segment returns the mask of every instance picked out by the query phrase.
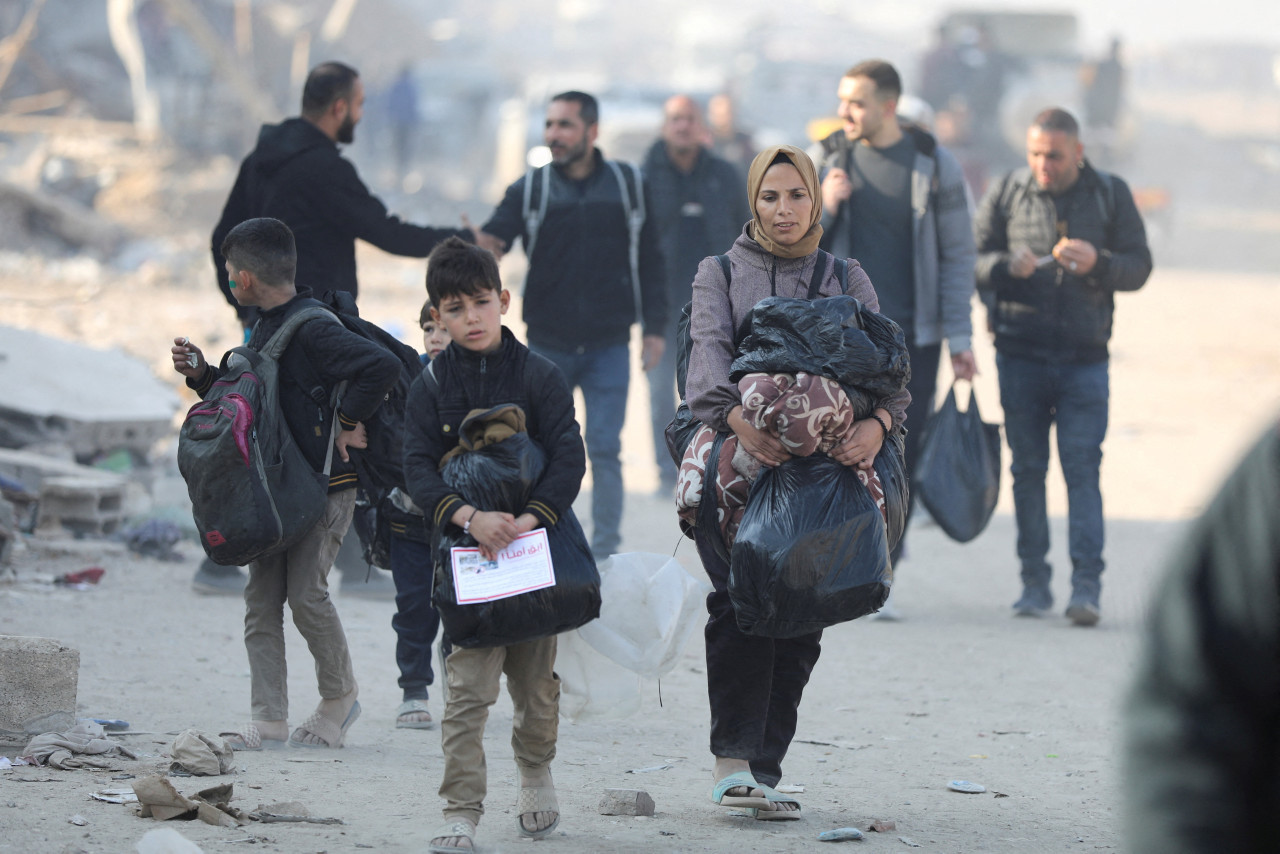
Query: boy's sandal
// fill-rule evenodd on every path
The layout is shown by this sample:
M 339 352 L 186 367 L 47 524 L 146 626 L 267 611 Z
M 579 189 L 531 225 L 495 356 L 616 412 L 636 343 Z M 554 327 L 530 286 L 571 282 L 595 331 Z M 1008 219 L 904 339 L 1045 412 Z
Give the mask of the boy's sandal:
M 343 746 L 346 732 L 362 712 L 359 701 L 355 701 L 341 727 L 318 713 L 314 713 L 292 732 L 288 743 L 292 747 L 319 749 L 339 748 Z M 313 734 L 324 742 L 319 744 L 300 741 L 300 734 Z
M 422 699 L 412 699 L 403 701 L 396 711 L 396 718 L 395 727 L 409 729 L 431 729 L 436 725 L 428 710 L 427 701 Z M 424 715 L 426 719 L 418 718 L 408 718 L 408 716 L 417 716 Z
M 750 810 L 751 816 L 757 820 L 768 821 L 787 821 L 800 820 L 802 816 L 800 804 L 797 800 L 787 795 L 783 794 L 768 786 L 760 785 L 759 787 L 765 794 L 772 807 L 768 809 L 759 808 Z M 789 804 L 794 805 L 796 809 L 782 810 L 777 808 L 776 804 Z
M 430 854 L 458 854 L 458 852 L 474 852 L 474 841 L 475 827 L 469 822 L 459 819 L 437 827 L 431 836 L 429 841 L 433 844 L 437 840 L 452 838 L 466 838 L 473 845 L 465 846 L 429 844 L 428 850 Z
M 556 827 L 560 819 L 558 803 L 555 789 L 552 785 L 542 787 L 521 787 L 518 794 L 516 824 L 521 836 L 533 839 L 540 839 L 551 833 Z M 555 817 L 547 827 L 536 830 L 530 830 L 525 827 L 522 817 L 541 812 L 555 812 Z
M 286 741 L 281 739 L 273 739 L 263 738 L 255 723 L 251 722 L 238 731 L 218 732 L 219 737 L 223 739 L 234 751 L 259 751 L 265 749 L 281 749 L 286 747 Z
M 768 809 L 771 804 L 766 796 L 734 795 L 727 794 L 731 790 L 737 788 L 745 788 L 749 790 L 766 788 L 757 783 L 750 771 L 740 771 L 726 776 L 714 784 L 711 795 L 712 801 L 721 806 L 732 808 L 755 808 Z

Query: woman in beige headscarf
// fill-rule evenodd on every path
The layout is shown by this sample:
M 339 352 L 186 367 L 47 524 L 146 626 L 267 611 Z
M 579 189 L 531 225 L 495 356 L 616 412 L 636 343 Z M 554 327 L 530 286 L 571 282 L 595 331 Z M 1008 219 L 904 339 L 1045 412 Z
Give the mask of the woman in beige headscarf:
M 766 148 L 752 161 L 747 187 L 753 217 L 729 251 L 731 284 L 715 257 L 703 260 L 694 282 L 690 331 L 693 342 L 685 392 L 694 416 L 716 430 L 735 433 L 742 447 L 765 466 L 776 466 L 791 457 L 779 438 L 744 421 L 738 385 L 730 380 L 730 365 L 736 356 L 738 333 L 751 309 L 766 296 L 807 297 L 818 264 L 823 264 L 819 298 L 843 293 L 834 258 L 817 247 L 822 234 L 820 181 L 812 161 L 801 149 L 785 145 Z M 781 764 L 795 731 L 801 695 L 820 653 L 821 631 L 787 640 L 748 635 L 739 630 L 727 590 L 729 567 L 709 538 L 719 533 L 696 528 L 697 549 L 714 589 L 708 600 L 709 620 L 705 630 L 711 721 L 711 748 L 715 758 L 713 800 L 721 806 L 754 808 L 757 819 L 799 819 L 800 803 L 773 790 L 782 776 Z M 870 417 L 856 422 L 844 441 L 829 454 L 843 465 L 870 468 L 890 430 L 901 429 L 910 396 L 905 390 L 881 402 Z M 848 259 L 848 293 L 874 311 L 880 302 L 867 276 L 855 260 Z

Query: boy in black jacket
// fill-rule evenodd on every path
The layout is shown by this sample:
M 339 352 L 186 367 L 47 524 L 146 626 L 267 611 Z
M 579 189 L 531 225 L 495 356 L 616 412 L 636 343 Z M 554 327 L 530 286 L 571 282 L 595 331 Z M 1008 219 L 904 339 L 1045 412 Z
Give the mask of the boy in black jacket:
M 451 237 L 429 255 L 427 282 L 433 317 L 447 327 L 453 341 L 431 364 L 436 383 L 428 384 L 420 377 L 411 388 L 406 410 L 405 469 L 408 491 L 433 526 L 453 524 L 474 536 L 484 556 L 491 559 L 519 536 L 535 528 L 554 526 L 576 497 L 585 471 L 585 454 L 569 388 L 563 374 L 550 361 L 527 350 L 501 322 L 511 296 L 502 286 L 493 254 Z M 447 660 L 448 698 L 441 729 L 446 771 L 439 792 L 446 800 L 445 823 L 432 837 L 430 851 L 470 851 L 487 787 L 482 735 L 489 708 L 497 699 L 500 676 L 505 673 L 515 709 L 512 740 L 520 773 L 517 823 L 520 834 L 536 838 L 547 835 L 558 823 L 559 813 L 550 771 L 558 730 L 559 678 L 553 673 L 557 638 L 553 636 L 505 647 L 454 649 Z M 468 504 L 443 481 L 438 468 L 441 458 L 458 444 L 459 426 L 469 411 L 513 403 L 525 411 L 528 435 L 547 451 L 547 467 L 521 514 L 482 510 Z
M 394 354 L 348 330 L 336 319 L 317 318 L 301 325 L 280 358 L 279 406 L 292 437 L 316 472 L 323 472 L 330 443 L 337 449 L 330 472 L 328 506 L 322 518 L 303 539 L 285 551 L 252 562 L 244 593 L 246 604 L 245 639 L 251 674 L 252 720 L 241 732 L 222 734 L 236 750 L 253 750 L 290 745 L 323 748 L 341 747 L 348 728 L 361 712 L 345 634 L 328 592 L 327 573 L 353 515 L 356 478 L 347 450 L 368 445 L 363 421 L 371 416 L 399 377 L 399 364 Z M 293 312 L 315 304 L 308 289 L 295 288 L 296 251 L 292 231 L 279 219 L 250 219 L 232 229 L 221 246 L 232 291 L 241 304 L 261 309 L 247 346 L 260 350 Z M 315 713 L 289 735 L 283 615 L 286 600 L 297 627 L 315 658 L 321 701 Z M 203 397 L 226 367 L 213 367 L 187 338 L 177 338 L 171 350 L 175 370 L 187 377 L 187 385 Z M 331 435 L 334 414 L 330 404 L 332 390 L 344 380 L 348 383 L 338 411 L 338 435 Z M 312 378 L 317 378 L 323 387 L 312 388 Z

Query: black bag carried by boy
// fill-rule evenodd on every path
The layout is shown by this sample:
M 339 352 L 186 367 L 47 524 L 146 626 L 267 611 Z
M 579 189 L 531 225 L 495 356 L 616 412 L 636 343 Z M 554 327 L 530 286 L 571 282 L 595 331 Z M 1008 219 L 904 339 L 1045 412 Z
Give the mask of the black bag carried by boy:
M 394 355 L 400 366 L 398 378 L 376 411 L 365 423 L 369 447 L 348 449 L 363 488 L 375 505 L 387 491 L 396 486 L 404 488 L 403 450 L 405 410 L 410 386 L 422 371 L 422 364 L 417 351 L 377 325 L 360 317 L 353 297 L 346 291 L 332 291 L 321 295 L 318 301 L 331 310 L 347 329 L 376 344 Z
M 314 527 L 325 511 L 333 446 L 331 441 L 323 473 L 314 470 L 294 441 L 278 404 L 278 361 L 299 327 L 310 320 L 334 317 L 328 309 L 310 305 L 293 312 L 259 352 L 244 346 L 231 350 L 225 361 L 226 369 L 203 400 L 190 407 L 179 433 L 177 462 L 187 484 L 197 530 L 206 553 L 216 564 L 240 566 L 290 547 Z
M 945 533 L 957 542 L 967 542 L 978 536 L 986 527 L 998 501 L 1001 472 L 1001 442 L 999 425 L 983 423 L 972 386 L 968 406 L 963 413 L 958 410 L 954 382 L 943 404 L 927 423 L 913 481 L 918 497 Z
M 451 643 L 460 648 L 494 647 L 521 643 L 575 629 L 600 616 L 600 576 L 583 531 L 571 508 L 565 510 L 556 525 L 546 529 L 555 577 L 553 586 L 484 603 L 459 604 L 453 575 L 451 548 L 476 548 L 476 540 L 451 522 L 437 526 L 434 538 L 435 578 L 432 598 Z M 450 458 L 441 470 L 442 478 L 470 505 L 488 511 L 522 512 L 546 465 L 546 453 L 525 433 L 516 433 L 502 440 Z
M 858 479 L 856 471 L 823 454 L 790 459 L 778 466 L 764 468 L 754 484 L 731 553 L 728 590 L 739 628 L 746 634 L 777 638 L 797 637 L 877 611 L 888 596 L 892 578 L 886 522 L 867 488 Z M 896 448 L 886 441 L 884 448 L 893 453 Z

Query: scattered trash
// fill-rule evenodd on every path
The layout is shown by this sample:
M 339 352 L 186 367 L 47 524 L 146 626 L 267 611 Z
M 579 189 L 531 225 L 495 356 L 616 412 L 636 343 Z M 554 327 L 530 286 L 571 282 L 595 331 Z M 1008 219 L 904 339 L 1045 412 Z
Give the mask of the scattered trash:
M 805 788 L 803 785 L 795 784 L 781 784 L 775 787 L 775 791 L 785 794 L 799 794 L 805 792 Z
M 968 758 L 980 759 L 984 759 L 989 758 L 989 755 L 985 754 L 970 754 Z
M 234 764 L 234 752 L 224 739 L 205 735 L 194 729 L 188 729 L 178 735 L 175 739 L 171 749 L 173 760 L 169 770 L 170 775 L 187 776 L 214 776 L 231 772 Z
M 630 769 L 625 773 L 647 773 L 665 770 L 673 768 L 673 764 L 669 763 L 665 764 L 635 769 Z
M 88 826 L 88 821 L 81 815 L 77 814 L 68 819 L 69 823 L 78 826 Z
M 870 744 L 852 743 L 840 743 L 824 741 L 801 739 L 793 739 L 793 743 L 801 743 L 822 746 L 837 747 L 852 750 L 858 750 L 867 748 L 871 746 Z
M 629 789 L 607 788 L 598 806 L 598 812 L 603 815 L 621 815 L 643 817 L 653 816 L 655 812 L 655 801 L 646 791 Z
M 346 823 L 341 819 L 335 818 L 312 817 L 305 806 L 298 802 L 284 802 L 265 806 L 261 805 L 254 811 L 248 814 L 250 818 L 266 823 L 279 822 L 309 823 L 331 825 L 342 825 Z
M 8 769 L 12 767 L 26 766 L 29 765 L 34 764 L 21 757 L 16 758 L 11 760 L 7 757 L 0 756 L 0 770 Z
M 106 761 L 106 757 L 122 757 L 132 760 L 138 758 L 134 752 L 120 743 L 108 739 L 102 726 L 91 722 L 83 721 L 64 732 L 47 732 L 32 738 L 23 752 L 23 757 L 33 759 L 35 763 L 66 770 L 89 767 L 100 768 L 112 768 L 115 763 Z
M 130 725 L 127 721 L 115 719 L 101 719 L 93 718 L 92 721 L 102 726 L 106 732 L 121 732 L 129 729 Z
M 139 780 L 132 787 L 140 802 L 139 817 L 152 818 L 161 821 L 176 819 L 190 820 L 196 818 L 215 826 L 235 827 L 247 823 L 248 819 L 241 811 L 228 805 L 232 795 L 232 785 L 228 783 L 200 791 L 194 797 L 187 797 L 178 792 L 167 777 L 156 775 Z
M 660 830 L 658 835 L 665 836 L 674 836 L 678 835 L 674 831 Z
M 137 844 L 136 849 L 139 854 L 203 854 L 203 850 L 174 829 L 170 828 L 159 828 L 148 831 Z
M 986 792 L 986 786 L 968 781 L 962 780 L 952 780 L 947 784 L 947 788 L 956 792 L 970 794 L 978 794 Z
M 860 840 L 864 838 L 864 834 L 856 828 L 848 827 L 830 830 L 823 832 L 818 835 L 818 840 L 825 842 L 838 842 L 845 841 Z
M 896 830 L 896 822 L 889 820 L 883 820 L 877 819 L 872 822 L 869 828 L 872 832 L 887 833 Z
M 999 792 L 994 792 L 994 798 L 1006 798 L 1010 796 L 1005 793 Z
M 108 803 L 119 804 L 134 803 L 138 802 L 138 798 L 134 791 L 130 788 L 117 788 L 115 789 L 105 789 L 98 792 L 91 793 L 90 798 Z
M 84 590 L 89 589 L 100 581 L 105 573 L 104 569 L 100 567 L 91 567 L 79 571 L 66 573 L 54 579 L 54 584 L 68 587 L 72 589 Z
M 142 556 L 173 562 L 184 560 L 183 556 L 174 546 L 183 539 L 183 532 L 176 523 L 162 519 L 151 519 L 119 532 L 116 537 L 123 541 L 131 551 Z
M 898 840 L 909 847 L 917 848 L 922 846 L 909 838 L 904 836 L 899 836 Z

